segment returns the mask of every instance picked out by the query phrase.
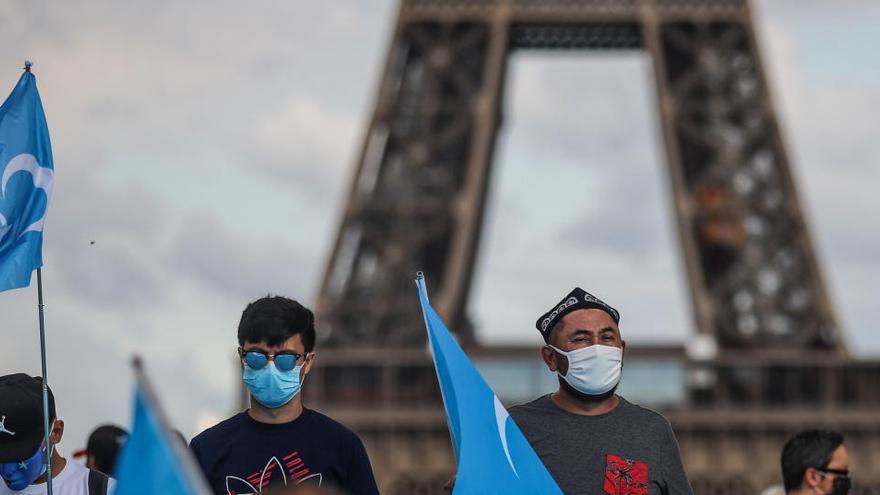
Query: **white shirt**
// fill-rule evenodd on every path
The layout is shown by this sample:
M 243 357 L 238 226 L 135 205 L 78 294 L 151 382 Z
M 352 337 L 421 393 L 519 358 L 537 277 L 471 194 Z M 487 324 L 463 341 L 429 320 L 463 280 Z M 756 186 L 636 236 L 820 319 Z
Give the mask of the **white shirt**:
M 53 478 L 53 495 L 88 495 L 88 481 L 89 469 L 79 463 L 68 460 L 65 466 L 60 473 Z M 14 491 L 9 489 L 6 484 L 0 481 L 0 495 L 45 495 L 47 492 L 46 483 L 34 484 L 30 485 L 19 491 Z M 112 493 L 116 481 L 111 478 L 108 484 L 108 493 Z

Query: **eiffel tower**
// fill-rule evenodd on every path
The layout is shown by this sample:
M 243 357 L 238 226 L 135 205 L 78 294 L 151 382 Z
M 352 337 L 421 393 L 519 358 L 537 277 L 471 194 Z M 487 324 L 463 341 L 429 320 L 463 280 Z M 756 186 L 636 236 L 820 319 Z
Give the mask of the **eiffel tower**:
M 779 478 L 778 456 L 786 436 L 800 427 L 832 427 L 845 431 L 859 475 L 880 482 L 880 462 L 869 462 L 880 454 L 879 402 L 870 389 L 880 384 L 880 363 L 851 360 L 826 290 L 797 194 L 762 65 L 749 5 L 746 0 L 402 0 L 376 101 L 318 299 L 319 347 L 328 348 L 314 374 L 308 400 L 353 426 L 365 438 L 384 493 L 441 493 L 442 481 L 454 471 L 454 461 L 412 279 L 417 270 L 425 271 L 435 306 L 474 359 L 500 354 L 525 361 L 537 361 L 534 349 L 493 349 L 479 346 L 466 313 L 481 230 L 496 138 L 501 123 L 507 59 L 515 51 L 602 50 L 644 50 L 651 58 L 667 168 L 690 290 L 700 352 L 685 353 L 682 348 L 628 350 L 628 363 L 641 357 L 667 357 L 683 368 L 685 399 L 664 410 L 678 432 L 685 462 L 697 493 L 750 494 Z

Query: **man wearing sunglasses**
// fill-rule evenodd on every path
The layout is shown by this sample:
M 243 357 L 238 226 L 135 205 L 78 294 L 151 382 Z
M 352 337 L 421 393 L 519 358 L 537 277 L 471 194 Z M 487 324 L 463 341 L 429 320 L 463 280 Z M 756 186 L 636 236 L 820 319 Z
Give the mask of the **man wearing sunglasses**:
M 335 487 L 353 495 L 376 495 L 378 491 L 369 460 L 361 440 L 347 428 L 326 416 L 303 406 L 301 390 L 314 361 L 315 330 L 313 313 L 295 300 L 277 296 L 268 296 L 252 302 L 243 312 L 238 329 L 238 353 L 242 367 L 242 380 L 250 394 L 250 408 L 212 427 L 192 439 L 190 446 L 214 492 L 229 495 L 266 492 L 271 487 L 302 485 Z
M 4 480 L 0 484 L 0 495 L 37 495 L 47 493 L 47 456 L 51 456 L 53 494 L 58 495 L 105 495 L 114 488 L 115 481 L 100 472 L 91 470 L 75 462 L 69 462 L 58 453 L 55 447 L 61 440 L 64 432 L 64 422 L 56 417 L 55 399 L 50 388 L 48 392 L 48 403 L 51 445 L 47 447 L 45 441 L 43 416 L 42 379 L 21 373 L 0 376 L 0 477 Z
M 806 430 L 797 434 L 787 442 L 783 449 L 781 459 L 784 486 L 787 495 L 846 495 L 850 489 L 849 466 L 848 453 L 843 444 L 844 438 L 840 433 L 822 430 Z

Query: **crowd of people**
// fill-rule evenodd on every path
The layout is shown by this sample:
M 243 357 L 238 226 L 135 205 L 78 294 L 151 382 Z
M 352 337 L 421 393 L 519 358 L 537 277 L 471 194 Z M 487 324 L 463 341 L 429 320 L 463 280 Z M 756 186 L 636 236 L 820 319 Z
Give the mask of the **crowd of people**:
M 560 488 L 566 494 L 624 493 L 680 495 L 693 494 L 672 426 L 661 414 L 627 401 L 616 392 L 622 376 L 626 343 L 619 328 L 620 314 L 615 308 L 577 287 L 540 317 L 535 324 L 543 339 L 542 355 L 547 368 L 559 376 L 558 390 L 527 403 L 511 407 L 508 411 Z M 301 391 L 316 360 L 314 314 L 298 302 L 281 296 L 268 296 L 250 303 L 243 311 L 237 334 L 243 382 L 250 394 L 250 407 L 195 436 L 188 445 L 212 492 L 227 495 L 276 491 L 272 493 L 375 495 L 378 491 L 368 453 L 358 435 L 332 418 L 304 406 Z M 57 417 L 54 397 L 49 390 L 50 443 L 44 441 L 42 379 L 19 373 L 0 376 L 0 494 L 46 494 L 47 459 L 51 459 L 52 490 L 59 495 L 102 495 L 114 490 L 114 463 L 127 435 L 119 426 L 103 425 L 91 434 L 84 450 L 73 455 L 84 460 L 83 464 L 63 458 L 55 447 L 63 438 L 64 421 Z M 781 451 L 781 491 L 787 495 L 843 495 L 850 490 L 848 454 L 840 433 L 813 429 L 796 434 Z

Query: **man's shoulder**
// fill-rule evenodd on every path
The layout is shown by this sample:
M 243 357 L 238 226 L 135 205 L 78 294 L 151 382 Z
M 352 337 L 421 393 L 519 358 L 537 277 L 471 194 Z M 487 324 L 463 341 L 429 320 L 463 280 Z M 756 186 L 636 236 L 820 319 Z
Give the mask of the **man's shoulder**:
M 315 429 L 319 430 L 322 434 L 330 436 L 346 442 L 362 442 L 357 434 L 343 424 L 324 414 L 313 409 L 304 409 L 304 414 L 308 414 L 310 417 Z
M 621 396 L 621 406 L 624 412 L 628 417 L 628 421 L 634 419 L 643 424 L 651 425 L 665 429 L 670 428 L 670 423 L 667 418 L 655 410 L 630 402 Z
M 549 394 L 548 394 L 525 403 L 515 405 L 508 408 L 508 413 L 516 419 L 523 417 L 553 413 L 556 409 L 553 405 Z
M 90 491 L 89 494 L 91 495 L 92 484 L 96 482 L 95 489 L 99 491 L 96 493 L 112 494 L 115 488 L 116 480 L 113 478 L 99 471 L 91 469 L 81 465 L 79 465 L 77 475 L 78 478 L 83 480 Z
M 205 443 L 210 443 L 216 439 L 224 438 L 232 431 L 239 427 L 242 422 L 242 416 L 246 413 L 239 413 L 229 418 L 228 418 L 213 426 L 208 428 L 191 439 L 190 446 L 193 447 L 197 447 Z
M 629 401 L 622 397 L 620 399 L 621 405 L 627 413 L 640 416 L 650 421 L 654 421 L 666 424 L 668 424 L 668 420 L 661 413 L 649 408 Z
M 60 494 L 71 493 L 81 493 L 81 490 L 88 487 L 89 475 L 92 471 L 85 466 L 68 458 L 61 473 L 53 477 L 53 485 L 56 487 L 55 492 Z M 99 473 L 101 477 L 105 475 Z
M 545 394 L 531 401 L 519 404 L 514 405 L 509 408 L 511 411 L 515 409 L 517 410 L 538 409 L 548 409 L 548 405 L 552 402 L 551 397 L 550 399 L 551 394 Z

